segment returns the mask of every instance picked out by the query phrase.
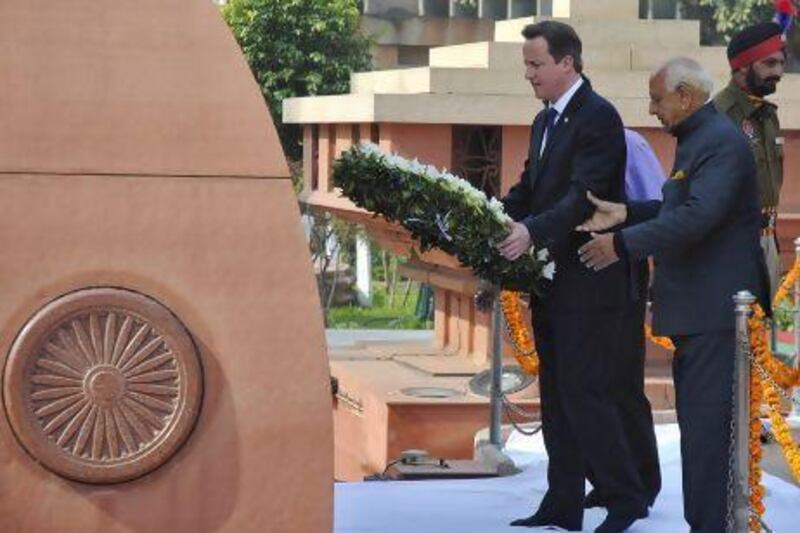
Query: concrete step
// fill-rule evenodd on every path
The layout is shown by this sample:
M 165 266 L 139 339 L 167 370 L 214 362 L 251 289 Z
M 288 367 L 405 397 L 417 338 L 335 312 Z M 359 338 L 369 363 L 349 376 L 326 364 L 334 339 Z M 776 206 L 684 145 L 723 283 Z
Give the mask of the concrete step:
M 541 103 L 530 95 L 498 95 L 488 94 L 478 99 L 472 94 L 357 94 L 317 97 L 293 98 L 284 102 L 284 122 L 310 124 L 350 122 L 391 122 L 413 124 L 493 124 L 529 126 L 536 113 L 541 110 Z M 638 128 L 660 128 L 658 121 L 647 114 L 649 100 L 644 90 L 639 98 L 611 98 L 626 126 Z M 782 127 L 787 130 L 800 128 L 800 105 L 796 105 L 797 100 L 773 99 L 779 107 L 778 113 Z
M 703 47 L 696 45 L 666 46 L 648 42 L 647 44 L 632 43 L 622 44 L 605 44 L 589 47 L 584 47 L 583 58 L 585 68 L 590 71 L 594 69 L 615 71 L 638 70 L 651 71 L 669 59 L 678 56 L 686 56 L 694 58 L 715 75 L 730 73 L 724 47 Z M 523 65 L 522 52 L 522 44 L 509 42 L 480 42 L 433 48 L 429 51 L 429 66 L 444 68 L 486 68 L 501 70 L 521 70 Z
M 466 94 L 484 95 L 488 94 L 529 96 L 533 94 L 530 85 L 524 78 L 524 74 L 521 68 L 513 70 L 500 70 L 473 68 L 456 68 L 423 67 L 407 69 L 354 74 L 351 81 L 351 92 L 359 94 Z M 594 87 L 602 94 L 613 97 L 640 98 L 647 94 L 650 71 L 629 71 L 609 72 L 601 70 L 596 73 L 587 68 L 587 74 L 590 78 Z M 727 82 L 725 77 L 720 76 L 716 81 L 718 86 Z
M 582 42 L 584 51 L 596 46 L 621 45 L 636 43 L 671 47 L 680 46 L 699 46 L 700 32 L 700 23 L 696 20 L 605 20 L 601 22 L 590 20 L 560 19 L 564 22 L 572 26 L 578 34 Z M 495 22 L 494 40 L 500 42 L 523 42 L 522 31 L 526 25 L 543 20 L 543 18 L 528 17 Z
M 450 46 L 431 48 L 429 58 L 429 66 L 434 67 L 477 68 L 495 68 L 499 69 L 522 68 L 521 43 L 497 43 L 485 41 Z
M 727 77 L 730 73 L 730 67 L 727 59 L 725 47 L 699 46 L 662 46 L 640 45 L 636 44 L 630 47 L 631 70 L 642 70 L 651 71 L 657 68 L 671 58 L 682 56 L 692 58 L 698 62 L 711 74 L 715 76 L 723 76 Z
M 480 42 L 460 45 L 432 48 L 429 53 L 429 63 L 430 67 L 477 68 L 487 68 L 503 70 L 523 69 L 522 43 L 506 42 Z M 583 55 L 584 64 L 614 70 L 629 70 L 631 66 L 631 53 L 627 48 L 618 46 L 586 48 Z
M 353 74 L 351 82 L 351 92 L 359 94 L 464 94 L 487 95 L 532 95 L 531 87 L 525 79 L 521 68 L 499 70 L 475 68 L 455 68 L 422 67 L 414 68 Z M 621 98 L 643 98 L 647 97 L 650 71 L 644 70 L 612 72 L 587 68 L 587 74 L 598 92 L 612 99 Z M 779 100 L 800 99 L 800 75 L 784 77 L 775 98 Z M 716 91 L 728 84 L 728 73 L 718 73 L 714 77 Z

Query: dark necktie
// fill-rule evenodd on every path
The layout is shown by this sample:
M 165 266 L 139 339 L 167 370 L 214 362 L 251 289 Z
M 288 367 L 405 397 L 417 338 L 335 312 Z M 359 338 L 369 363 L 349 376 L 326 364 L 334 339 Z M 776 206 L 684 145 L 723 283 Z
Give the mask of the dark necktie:
M 546 117 L 545 130 L 548 135 L 552 130 L 554 126 L 556 118 L 558 117 L 558 112 L 554 107 L 549 107 L 546 112 Z
M 550 143 L 555 124 L 555 121 L 559 114 L 558 111 L 551 106 L 547 109 L 546 113 L 545 122 L 545 127 L 543 137 L 545 144 L 545 146 Z

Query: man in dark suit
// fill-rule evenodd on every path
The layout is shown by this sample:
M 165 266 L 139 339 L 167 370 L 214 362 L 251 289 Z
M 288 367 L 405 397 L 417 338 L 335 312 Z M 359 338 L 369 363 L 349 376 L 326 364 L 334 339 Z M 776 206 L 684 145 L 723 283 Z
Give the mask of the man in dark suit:
M 673 366 L 683 471 L 684 514 L 692 532 L 718 533 L 726 530 L 728 466 L 730 444 L 735 343 L 733 294 L 741 290 L 751 290 L 765 306 L 768 301 L 768 281 L 759 243 L 760 216 L 754 159 L 745 138 L 725 116 L 718 113 L 708 100 L 713 86 L 708 74 L 692 59 L 677 58 L 664 65 L 650 79 L 650 110 L 678 140 L 673 175 L 663 186 L 663 202 L 619 204 L 590 199 L 599 207 L 592 218 L 578 228 L 595 233 L 624 223 L 629 226 L 613 233 L 597 234 L 580 251 L 582 261 L 596 272 L 617 265 L 619 257 L 642 259 L 653 255 L 656 264 L 653 288 L 653 333 L 670 337 L 676 348 Z
M 627 378 L 616 386 L 623 417 L 624 430 L 628 439 L 644 488 L 644 494 L 651 508 L 661 488 L 661 473 L 651 405 L 645 393 L 645 382 L 646 342 L 644 328 L 649 286 L 649 265 L 647 260 L 629 262 L 633 300 L 628 323 L 629 335 L 623 342 L 623 349 L 633 350 L 620 377 Z M 666 178 L 660 162 L 645 138 L 633 131 L 625 128 L 626 156 L 625 190 L 628 201 L 661 199 L 661 189 Z M 595 488 L 585 497 L 584 508 L 605 507 L 606 503 L 599 489 Z M 590 472 L 589 479 L 595 486 L 596 481 Z
M 519 182 L 502 201 L 513 220 L 507 239 L 498 246 L 503 256 L 512 261 L 534 247 L 548 248 L 556 263 L 556 275 L 540 298 L 532 297 L 533 326 L 540 359 L 540 386 L 543 432 L 549 459 L 547 492 L 535 515 L 511 523 L 517 526 L 557 526 L 574 532 L 582 529 L 585 478 L 590 471 L 610 511 L 599 532 L 621 532 L 637 519 L 647 515 L 647 499 L 626 434 L 617 389 L 634 351 L 621 346 L 628 333 L 631 297 L 627 266 L 621 263 L 597 273 L 579 263 L 577 249 L 588 239 L 573 229 L 595 209 L 586 197 L 587 190 L 617 201 L 624 200 L 625 142 L 622 121 L 613 106 L 594 92 L 588 80 L 582 76 L 581 41 L 570 26 L 556 21 L 545 21 L 525 27 L 523 52 L 527 77 L 537 97 L 547 103 L 547 108 L 537 115 L 532 128 L 531 152 Z

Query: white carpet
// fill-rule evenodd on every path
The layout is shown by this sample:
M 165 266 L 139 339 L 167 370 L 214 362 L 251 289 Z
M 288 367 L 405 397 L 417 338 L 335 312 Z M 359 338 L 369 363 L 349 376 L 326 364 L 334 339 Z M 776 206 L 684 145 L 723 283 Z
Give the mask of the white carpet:
M 531 529 L 509 527 L 508 523 L 513 519 L 530 515 L 538 505 L 546 489 L 546 456 L 541 436 L 527 437 L 514 433 L 508 441 L 507 452 L 524 471 L 512 477 L 477 480 L 449 481 L 412 481 L 337 483 L 335 489 L 335 533 L 486 533 L 535 531 Z M 657 427 L 663 482 L 663 488 L 648 518 L 636 522 L 629 531 L 633 533 L 675 533 L 689 530 L 682 517 L 681 478 L 677 425 L 662 425 Z M 766 523 L 777 533 L 800 533 L 800 489 L 774 477 L 766 475 Z M 605 510 L 592 509 L 586 512 L 584 519 L 584 531 L 592 531 L 605 517 Z

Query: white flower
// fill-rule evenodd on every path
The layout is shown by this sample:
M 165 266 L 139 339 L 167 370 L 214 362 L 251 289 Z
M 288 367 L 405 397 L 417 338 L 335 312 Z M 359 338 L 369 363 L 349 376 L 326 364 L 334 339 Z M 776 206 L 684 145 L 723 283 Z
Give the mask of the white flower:
M 407 161 L 403 158 L 395 154 L 391 154 L 384 157 L 388 165 L 402 170 L 407 170 L 407 165 L 408 167 Z
M 547 261 L 547 260 L 549 256 L 549 252 L 547 248 L 541 248 L 538 252 L 536 257 L 538 261 L 543 262 Z
M 542 275 L 545 279 L 553 280 L 555 274 L 556 268 L 555 262 L 551 262 L 546 265 L 543 270 Z
M 506 224 L 512 220 L 505 212 L 502 202 L 493 197 L 488 202 L 488 209 L 500 223 Z
M 371 155 L 378 156 L 382 157 L 384 155 L 382 151 L 379 146 L 373 143 L 364 143 L 359 145 L 359 150 L 363 153 L 367 155 Z
M 426 165 L 425 168 L 425 173 L 430 179 L 435 180 L 439 178 L 440 177 L 440 173 L 438 169 L 432 165 Z

